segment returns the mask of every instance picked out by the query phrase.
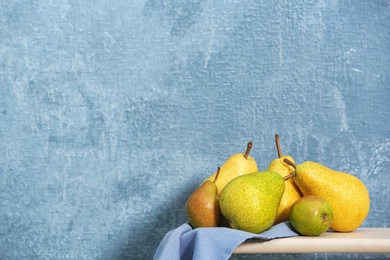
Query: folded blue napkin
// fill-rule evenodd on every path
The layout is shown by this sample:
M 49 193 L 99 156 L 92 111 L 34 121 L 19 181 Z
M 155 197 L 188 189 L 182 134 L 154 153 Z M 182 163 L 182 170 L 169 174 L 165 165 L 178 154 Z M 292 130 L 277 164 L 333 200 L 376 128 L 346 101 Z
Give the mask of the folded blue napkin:
M 200 259 L 226 260 L 230 258 L 237 246 L 238 246 L 248 239 L 254 239 L 269 240 L 279 238 L 298 236 L 299 234 L 293 230 L 288 220 L 273 226 L 268 230 L 258 234 L 223 227 L 207 228 L 198 228 L 194 229 L 188 224 L 184 224 L 168 232 L 161 241 L 154 255 L 154 260 L 163 260 Z

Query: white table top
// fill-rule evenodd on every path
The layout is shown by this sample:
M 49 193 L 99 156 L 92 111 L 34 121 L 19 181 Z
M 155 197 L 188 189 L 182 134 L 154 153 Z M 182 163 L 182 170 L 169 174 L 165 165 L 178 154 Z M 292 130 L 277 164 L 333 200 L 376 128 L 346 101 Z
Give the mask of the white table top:
M 250 254 L 273 253 L 390 253 L 390 228 L 358 228 L 357 230 L 348 233 L 330 232 L 326 232 L 316 237 L 302 236 L 276 239 L 268 241 L 257 240 L 255 239 L 248 240 L 236 248 L 233 254 Z

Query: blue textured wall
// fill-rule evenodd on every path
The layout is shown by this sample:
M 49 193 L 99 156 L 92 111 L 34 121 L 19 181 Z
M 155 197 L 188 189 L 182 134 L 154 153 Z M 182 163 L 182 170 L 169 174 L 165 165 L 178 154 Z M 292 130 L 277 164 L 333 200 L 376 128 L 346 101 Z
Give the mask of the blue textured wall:
M 159 1 L 155 0 L 135 1 L 47 1 L 9 0 L 0 3 L 0 259 L 150 259 L 165 233 L 185 222 L 184 204 L 187 197 L 198 184 L 234 153 L 243 152 L 249 139 L 255 141 L 252 155 L 264 169 L 275 156 L 274 133 L 280 133 L 283 152 L 291 155 L 299 162 L 314 160 L 333 168 L 353 173 L 366 183 L 372 198 L 371 211 L 363 227 L 390 227 L 390 26 L 390 2 L 386 0 L 360 1 L 239 1 L 235 0 Z M 284 259 L 295 259 L 294 255 L 285 255 Z

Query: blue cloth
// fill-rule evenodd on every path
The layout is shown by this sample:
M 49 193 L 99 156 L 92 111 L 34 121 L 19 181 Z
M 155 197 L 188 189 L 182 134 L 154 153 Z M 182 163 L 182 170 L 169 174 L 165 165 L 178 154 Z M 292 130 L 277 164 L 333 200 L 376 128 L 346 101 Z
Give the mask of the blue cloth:
M 168 232 L 161 241 L 154 255 L 154 260 L 167 260 L 198 259 L 202 260 L 206 259 L 221 260 L 225 260 L 230 258 L 237 246 L 238 246 L 248 239 L 254 239 L 268 240 L 287 237 L 298 236 L 288 221 L 273 226 L 268 230 L 258 234 L 223 227 L 207 228 L 198 228 L 194 229 L 188 224 L 184 224 Z

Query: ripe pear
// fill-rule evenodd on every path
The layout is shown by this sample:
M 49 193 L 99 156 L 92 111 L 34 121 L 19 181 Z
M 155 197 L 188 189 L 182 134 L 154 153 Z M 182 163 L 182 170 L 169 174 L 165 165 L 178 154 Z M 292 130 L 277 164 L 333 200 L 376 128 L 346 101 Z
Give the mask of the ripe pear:
M 291 207 L 289 219 L 291 224 L 296 231 L 303 235 L 310 236 L 317 236 L 323 233 L 328 230 L 333 220 L 334 216 L 333 210 L 329 202 L 323 198 L 315 195 L 308 195 L 302 197 L 295 202 Z
M 230 181 L 221 192 L 220 199 L 220 206 L 222 214 L 227 220 L 232 228 L 253 233 L 260 233 L 270 228 L 274 222 L 278 211 L 279 206 L 285 187 L 285 180 L 277 173 L 269 171 L 262 171 L 239 176 Z
M 274 224 L 277 224 L 281 222 L 289 220 L 290 209 L 294 202 L 303 196 L 300 191 L 293 180 L 294 179 L 287 179 L 285 182 L 285 190 L 281 200 L 276 219 Z M 292 166 L 288 164 L 283 161 L 286 157 L 290 161 L 295 163 L 293 158 L 288 155 L 283 156 L 280 147 L 280 141 L 279 136 L 277 133 L 275 136 L 276 150 L 277 148 L 278 158 L 272 160 L 268 167 L 268 171 L 273 171 L 279 173 L 283 177 L 290 175 L 295 170 Z
M 315 162 L 307 161 L 301 164 L 297 165 L 285 159 L 285 162 L 296 167 L 295 171 L 292 175 L 297 186 L 304 195 L 317 195 L 327 200 L 331 205 L 334 212 L 334 218 L 330 228 L 335 231 L 342 232 L 351 232 L 360 226 L 366 218 L 369 212 L 370 206 L 370 199 L 368 191 L 363 182 L 353 175 L 351 174 L 334 170 Z
M 221 218 L 221 213 L 219 205 L 219 198 L 217 194 L 218 189 L 216 183 L 220 172 L 220 168 L 217 169 L 216 175 L 213 181 L 208 180 L 202 183 L 188 198 L 186 202 L 186 213 L 190 224 L 193 228 L 206 227 L 216 227 L 219 225 Z
M 249 141 L 247 145 L 246 153 L 241 153 L 235 154 L 229 157 L 220 168 L 221 173 L 217 184 L 218 190 L 218 196 L 220 194 L 227 183 L 236 177 L 242 175 L 250 173 L 257 172 L 258 171 L 258 167 L 256 162 L 253 158 L 248 155 L 253 145 L 253 141 Z M 214 173 L 206 180 L 214 180 L 216 173 Z

